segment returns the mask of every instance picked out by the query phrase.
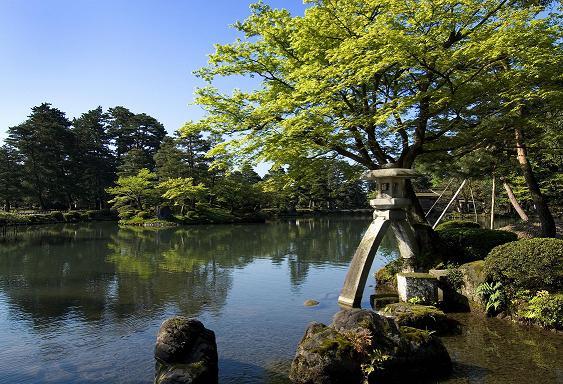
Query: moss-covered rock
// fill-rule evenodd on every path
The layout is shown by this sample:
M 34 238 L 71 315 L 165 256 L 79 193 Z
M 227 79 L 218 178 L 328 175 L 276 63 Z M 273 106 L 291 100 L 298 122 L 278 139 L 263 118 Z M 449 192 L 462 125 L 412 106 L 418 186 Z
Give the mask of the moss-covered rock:
M 474 309 L 482 310 L 483 308 L 480 297 L 477 292 L 477 288 L 485 282 L 484 263 L 483 259 L 469 263 L 463 264 L 459 267 L 463 277 L 463 283 L 460 289 L 460 293 L 468 299 L 470 307 Z
M 410 327 L 428 331 L 433 331 L 440 335 L 459 334 L 461 331 L 460 323 L 455 320 L 450 318 L 441 310 L 433 306 L 420 305 L 403 302 L 391 304 L 386 306 L 381 313 L 394 318 L 400 326 Z
M 309 299 L 304 302 L 304 306 L 309 307 L 313 307 L 319 305 L 319 302 L 315 300 L 311 299 Z
M 399 302 L 399 297 L 397 293 L 391 292 L 377 292 L 377 293 L 370 295 L 370 304 L 372 308 L 377 309 L 382 309 L 386 306 L 390 304 Z
M 156 361 L 155 384 L 212 384 L 218 382 L 218 358 L 214 332 L 204 327 L 202 323 L 195 319 L 178 316 L 167 320 L 161 325 L 158 335 L 154 353 Z
M 450 371 L 451 363 L 448 353 L 439 339 L 426 331 L 407 328 L 399 328 L 393 318 L 379 315 L 373 311 L 353 309 L 337 312 L 330 327 L 315 322 L 310 325 L 299 345 L 291 367 L 290 378 L 294 383 L 309 384 L 350 383 L 361 383 L 367 376 L 371 384 L 386 378 L 402 378 L 440 375 Z

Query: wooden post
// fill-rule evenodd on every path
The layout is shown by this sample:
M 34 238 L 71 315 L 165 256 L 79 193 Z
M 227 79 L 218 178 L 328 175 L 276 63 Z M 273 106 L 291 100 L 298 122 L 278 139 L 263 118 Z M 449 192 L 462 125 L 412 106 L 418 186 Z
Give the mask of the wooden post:
M 463 188 L 467 181 L 465 178 L 460 186 L 448 204 L 438 219 L 433 226 L 432 229 L 435 229 L 438 224 L 445 214 L 452 203 L 457 197 L 460 192 Z
M 474 196 L 472 190 L 471 183 L 470 185 L 470 192 L 472 200 L 474 210 L 475 220 L 476 224 L 478 222 L 478 218 L 476 208 Z
M 522 220 L 526 222 L 529 220 L 528 216 L 518 202 L 509 184 L 504 181 L 503 180 L 503 185 L 508 195 L 510 201 Z
M 492 185 L 491 205 L 490 224 L 490 229 L 494 229 L 494 219 L 495 199 L 495 177 L 493 174 Z

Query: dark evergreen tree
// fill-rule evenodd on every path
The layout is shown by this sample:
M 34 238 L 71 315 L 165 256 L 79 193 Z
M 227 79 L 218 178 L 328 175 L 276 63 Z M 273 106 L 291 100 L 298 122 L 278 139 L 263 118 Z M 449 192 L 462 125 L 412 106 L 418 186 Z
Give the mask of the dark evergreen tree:
M 165 137 L 159 149 L 154 158 L 156 164 L 157 174 L 160 180 L 164 180 L 181 177 L 186 178 L 192 178 L 195 184 L 202 183 L 209 185 L 213 184 L 213 175 L 209 168 L 210 159 L 205 156 L 211 146 L 210 141 L 202 137 L 200 133 L 180 138 Z
M 5 211 L 9 211 L 14 203 L 21 200 L 23 194 L 22 181 L 23 172 L 22 172 L 21 157 L 14 147 L 5 145 L 0 148 L 0 205 L 3 205 Z
M 107 130 L 107 114 L 103 113 L 102 106 L 82 114 L 79 118 L 74 119 L 72 131 L 73 131 L 76 143 L 74 161 L 74 167 L 76 184 L 79 189 L 81 199 L 86 201 L 88 205 L 99 209 L 103 209 L 108 199 L 105 189 L 112 185 L 115 179 L 115 159 L 110 148 L 110 137 Z
M 193 178 L 195 183 L 203 182 L 213 176 L 209 172 L 209 167 L 211 159 L 206 156 L 206 155 L 212 146 L 211 140 L 203 137 L 201 133 L 196 133 L 188 135 L 181 136 L 176 139 L 179 147 L 185 153 L 184 160 L 188 168 L 188 174 L 185 176 Z
M 70 121 L 66 118 L 65 113 L 53 107 L 49 103 L 44 103 L 39 106 L 33 107 L 32 112 L 26 121 L 16 126 L 9 128 L 7 142 L 19 151 L 22 156 L 26 182 L 43 210 L 50 206 L 66 206 L 70 208 L 73 200 L 71 195 L 72 187 L 70 167 L 71 163 L 69 154 L 72 150 L 74 141 L 70 126 Z
M 108 109 L 108 132 L 112 140 L 115 147 L 115 151 L 118 161 L 132 148 L 130 137 L 132 136 L 134 128 L 133 122 L 134 114 L 126 108 L 121 106 Z
M 144 113 L 139 114 L 135 114 L 124 107 L 118 106 L 108 110 L 109 118 L 109 127 L 108 131 L 112 139 L 116 149 L 116 155 L 119 162 L 122 163 L 123 157 L 132 150 L 137 150 L 134 153 L 135 161 L 140 163 L 138 157 L 142 152 L 145 158 L 142 162 L 149 170 L 154 170 L 154 162 L 153 158 L 166 134 L 164 126 L 154 118 Z
M 147 157 L 146 153 L 141 149 L 133 148 L 125 154 L 122 158 L 120 163 L 117 168 L 117 174 L 119 177 L 134 176 L 138 174 L 141 169 L 145 169 L 152 170 L 154 167 L 154 161 Z
M 168 136 L 164 138 L 158 151 L 154 157 L 156 168 L 156 172 L 159 180 L 163 181 L 174 178 L 187 177 L 188 171 L 188 166 L 185 160 L 186 154 L 179 148 L 177 140 Z

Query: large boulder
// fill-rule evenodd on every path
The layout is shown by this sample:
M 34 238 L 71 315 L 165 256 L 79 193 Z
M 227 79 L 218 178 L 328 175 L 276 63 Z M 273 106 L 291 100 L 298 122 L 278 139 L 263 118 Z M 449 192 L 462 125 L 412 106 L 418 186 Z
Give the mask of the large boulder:
M 486 279 L 484 271 L 484 261 L 481 260 L 476 261 L 464 264 L 459 267 L 463 277 L 463 283 L 460 289 L 460 293 L 464 296 L 467 297 L 469 305 L 472 311 L 481 311 L 485 310 L 478 292 L 478 288 Z
M 380 315 L 372 311 L 357 309 L 347 309 L 336 313 L 330 326 L 313 322 L 308 328 L 299 345 L 291 367 L 290 378 L 294 383 L 305 384 L 363 383 L 366 377 L 371 384 L 382 378 L 389 378 L 393 379 L 426 376 L 437 376 L 449 372 L 451 368 L 451 360 L 442 342 L 428 331 L 407 327 L 399 327 L 393 318 Z
M 218 360 L 217 349 L 214 332 L 205 328 L 203 324 L 196 319 L 178 316 L 166 320 L 161 326 L 158 334 L 154 353 L 156 361 L 155 384 L 212 384 L 218 382 Z

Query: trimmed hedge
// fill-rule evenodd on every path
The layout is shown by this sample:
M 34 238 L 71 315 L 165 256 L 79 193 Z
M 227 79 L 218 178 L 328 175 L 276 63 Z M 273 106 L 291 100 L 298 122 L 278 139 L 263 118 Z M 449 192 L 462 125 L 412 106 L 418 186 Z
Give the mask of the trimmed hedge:
M 451 228 L 437 231 L 444 246 L 444 254 L 445 262 L 461 264 L 473 261 L 484 259 L 487 255 L 494 247 L 513 241 L 517 240 L 516 234 L 506 231 L 494 230 L 478 228 Z
M 558 291 L 563 290 L 563 240 L 547 238 L 535 238 L 517 241 L 502 245 L 493 249 L 485 259 L 484 272 L 488 280 L 501 282 L 503 286 L 515 291 L 520 290 L 528 290 L 535 291 L 539 290 Z
M 455 228 L 480 228 L 479 224 L 471 221 L 465 220 L 449 220 L 451 221 L 446 221 L 438 225 L 436 228 L 437 231 Z

